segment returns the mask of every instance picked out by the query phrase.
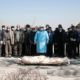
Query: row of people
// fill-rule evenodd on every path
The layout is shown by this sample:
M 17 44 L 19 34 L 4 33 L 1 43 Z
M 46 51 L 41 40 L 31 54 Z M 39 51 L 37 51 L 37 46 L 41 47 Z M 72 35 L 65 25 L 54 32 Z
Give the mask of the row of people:
M 68 27 L 68 31 L 65 31 L 60 23 L 57 28 L 53 31 L 51 27 L 48 25 L 46 25 L 46 29 L 45 30 L 43 26 L 39 27 L 31 28 L 32 27 L 28 24 L 27 24 L 24 29 L 20 28 L 20 25 L 16 26 L 16 29 L 13 28 L 15 28 L 14 26 L 8 27 L 7 26 L 5 30 L 5 25 L 2 26 L 2 30 L 0 32 L 0 56 L 5 56 L 7 57 L 16 56 L 18 57 L 26 55 L 27 56 L 45 55 L 51 57 L 55 56 L 56 57 L 64 57 L 66 56 L 70 58 L 74 58 L 79 57 L 80 49 L 79 50 L 80 45 L 79 47 L 80 39 L 80 35 L 79 30 L 76 29 L 75 26 L 72 25 L 69 29 Z

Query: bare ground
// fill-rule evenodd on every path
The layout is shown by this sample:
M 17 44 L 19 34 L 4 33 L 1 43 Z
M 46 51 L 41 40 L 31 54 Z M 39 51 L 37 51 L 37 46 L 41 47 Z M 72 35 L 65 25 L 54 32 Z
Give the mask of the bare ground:
M 56 66 L 50 65 L 42 66 L 44 65 L 20 65 L 16 63 L 17 59 L 18 58 L 12 58 L 14 57 L 10 58 L 6 58 L 2 57 L 0 59 L 0 80 L 80 80 L 80 62 L 79 58 L 78 60 L 71 60 L 71 64 L 69 65 Z

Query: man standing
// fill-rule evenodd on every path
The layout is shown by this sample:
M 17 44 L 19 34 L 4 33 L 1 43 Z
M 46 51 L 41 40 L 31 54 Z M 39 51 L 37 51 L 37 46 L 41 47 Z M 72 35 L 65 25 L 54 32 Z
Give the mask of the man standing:
M 31 39 L 30 37 L 31 41 L 31 55 L 34 56 L 36 55 L 36 46 L 34 42 L 34 38 L 37 30 L 36 26 L 35 28 L 32 28 L 31 33 Z
M 64 57 L 65 55 L 64 51 L 65 49 L 65 42 L 66 34 L 64 28 L 63 30 L 61 23 L 60 25 L 59 23 L 58 28 L 56 28 L 56 30 L 54 32 L 54 53 L 56 54 L 53 54 L 57 57 Z
M 13 56 L 14 54 L 14 26 L 11 26 L 10 34 L 11 40 L 11 50 Z
M 22 54 L 22 48 L 23 38 L 23 34 L 22 30 L 21 30 L 19 25 L 18 25 L 15 31 L 15 37 L 14 35 L 15 39 L 14 41 L 15 43 L 15 49 L 14 47 L 15 51 L 15 56 L 19 56 L 19 58 Z
M 0 41 L 1 49 L 0 47 L 1 51 L 1 55 L 0 53 L 1 56 L 5 56 L 5 25 L 2 25 L 2 29 L 0 33 Z
M 78 32 L 78 39 L 76 45 L 77 43 L 77 49 L 76 47 L 77 51 L 76 49 L 77 55 L 77 57 L 80 57 L 80 26 L 77 25 L 76 28 L 77 34 Z
M 34 41 L 36 45 L 36 49 L 37 55 L 47 55 L 47 45 L 49 41 L 49 37 L 47 31 L 44 30 L 44 27 L 40 27 L 38 31 L 36 32 L 35 36 Z
M 54 40 L 53 35 L 54 32 L 53 32 L 51 27 L 50 26 L 45 30 L 48 32 L 49 38 L 49 42 L 47 46 L 47 54 L 50 58 L 51 57 L 53 56 L 53 38 Z
M 11 47 L 11 40 L 10 33 L 10 29 L 11 28 L 7 27 L 5 35 L 5 56 L 7 57 L 11 57 L 12 56 Z
M 0 58 L 1 56 L 2 49 L 1 48 L 2 46 L 2 45 L 1 41 L 2 43 L 1 38 L 1 29 L 0 31 Z
M 77 45 L 78 35 L 77 31 L 76 31 L 74 26 L 72 24 L 71 29 L 68 33 L 68 39 L 67 37 L 68 41 L 68 57 L 71 58 L 76 58 L 76 49 Z
M 24 37 L 25 49 L 25 55 L 30 56 L 31 56 L 31 28 L 29 24 L 27 24 L 25 28 Z

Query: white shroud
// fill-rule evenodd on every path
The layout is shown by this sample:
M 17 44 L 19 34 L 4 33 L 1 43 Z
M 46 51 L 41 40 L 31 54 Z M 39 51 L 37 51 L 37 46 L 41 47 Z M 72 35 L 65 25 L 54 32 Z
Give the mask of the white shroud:
M 54 65 L 61 64 L 69 64 L 70 63 L 69 59 L 65 57 L 66 58 L 59 58 L 55 57 L 51 58 L 43 56 L 34 56 L 34 57 L 32 56 L 28 57 L 30 56 L 25 56 L 23 57 L 18 59 L 18 62 L 21 64 L 56 64 Z

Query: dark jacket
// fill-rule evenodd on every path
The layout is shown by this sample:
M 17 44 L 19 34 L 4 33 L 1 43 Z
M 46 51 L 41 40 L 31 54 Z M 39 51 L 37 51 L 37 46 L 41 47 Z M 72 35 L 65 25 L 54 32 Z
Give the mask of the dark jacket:
M 24 31 L 24 41 L 25 45 L 30 45 L 31 41 L 31 31 Z
M 66 42 L 66 33 L 64 29 L 63 28 L 62 32 L 58 32 L 60 31 L 57 29 L 54 31 L 54 43 L 63 44 Z
M 30 36 L 31 45 L 32 44 L 34 44 L 34 39 L 36 32 L 37 31 L 31 31 Z
M 54 40 L 54 32 L 53 31 L 49 31 L 48 33 L 49 37 L 49 44 L 52 44 L 53 46 Z
M 67 36 L 68 42 L 77 42 L 78 40 L 78 33 L 75 29 L 75 31 L 69 31 L 68 34 L 68 38 Z
M 0 41 L 4 41 L 5 39 L 5 30 L 1 30 L 0 33 Z

